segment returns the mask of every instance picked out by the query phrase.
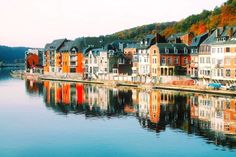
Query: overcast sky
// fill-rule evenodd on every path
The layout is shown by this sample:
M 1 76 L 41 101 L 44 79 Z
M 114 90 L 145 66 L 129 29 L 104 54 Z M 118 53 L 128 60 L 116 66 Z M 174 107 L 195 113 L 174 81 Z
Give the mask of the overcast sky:
M 83 36 L 94 36 L 110 34 L 121 30 L 150 23 L 172 21 L 178 21 L 190 15 L 199 13 L 204 9 L 211 10 L 227 1 L 225 0 L 0 0 L 0 45 L 19 46 L 43 47 L 46 43 L 58 38 L 65 38 L 72 39 Z

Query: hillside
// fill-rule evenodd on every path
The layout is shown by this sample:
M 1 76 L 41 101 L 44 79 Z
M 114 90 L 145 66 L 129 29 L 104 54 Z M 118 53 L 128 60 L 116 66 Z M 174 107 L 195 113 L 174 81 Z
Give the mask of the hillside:
M 167 37 L 171 35 L 172 34 L 180 32 L 192 32 L 196 35 L 198 35 L 208 30 L 208 29 L 212 29 L 217 27 L 221 27 L 227 25 L 231 26 L 232 25 L 236 26 L 236 0 L 228 0 L 228 1 L 223 4 L 223 5 L 219 7 L 215 7 L 215 9 L 211 11 L 205 10 L 203 10 L 200 14 L 192 15 L 182 20 L 177 22 L 157 23 L 141 26 L 129 29 L 115 33 L 111 35 L 113 38 L 124 39 L 131 39 L 138 40 L 144 37 L 145 35 L 150 34 L 154 34 L 157 32 Z
M 6 63 L 13 63 L 20 62 L 24 62 L 24 57 L 25 51 L 29 48 L 23 47 L 13 47 L 1 46 L 0 44 L 0 62 L 2 61 Z
M 200 14 L 192 15 L 180 21 L 176 22 L 155 23 L 136 27 L 129 29 L 124 30 L 110 35 L 95 37 L 80 37 L 87 42 L 91 43 L 93 45 L 101 46 L 111 42 L 118 39 L 133 40 L 138 41 L 148 34 L 152 34 L 159 33 L 167 37 L 174 33 L 183 32 L 193 32 L 196 36 L 210 29 L 227 25 L 231 26 L 232 25 L 236 26 L 236 0 L 229 0 L 222 5 L 221 7 L 216 7 L 213 11 L 203 10 Z M 14 47 L 0 46 L 0 62 L 2 61 L 10 63 L 18 62 L 24 59 L 24 52 L 29 48 L 23 47 Z

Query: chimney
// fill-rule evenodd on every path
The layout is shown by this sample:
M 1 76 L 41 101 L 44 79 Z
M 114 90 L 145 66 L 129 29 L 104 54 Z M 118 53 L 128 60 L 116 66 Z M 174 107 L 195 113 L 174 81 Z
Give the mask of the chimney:
M 208 37 L 211 35 L 212 31 L 210 28 L 207 32 L 208 33 Z
M 156 43 L 166 43 L 165 37 L 161 35 L 158 33 L 156 33 Z
M 233 27 L 230 27 L 229 30 L 228 34 L 229 38 L 232 38 L 233 36 Z
M 216 38 L 218 38 L 220 33 L 219 34 L 219 29 L 217 27 L 216 32 Z

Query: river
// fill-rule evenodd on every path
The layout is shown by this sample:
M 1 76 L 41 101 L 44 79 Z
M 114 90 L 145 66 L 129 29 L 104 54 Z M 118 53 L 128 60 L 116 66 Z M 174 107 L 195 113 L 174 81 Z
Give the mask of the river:
M 8 74 L 10 69 L 0 69 L 0 157 L 37 157 L 68 156 L 72 157 L 79 156 L 132 156 L 143 157 L 152 156 L 193 157 L 228 156 L 226 157 L 236 156 L 236 97 L 202 94 L 162 90 L 140 90 L 133 88 L 116 88 L 77 83 L 13 79 Z

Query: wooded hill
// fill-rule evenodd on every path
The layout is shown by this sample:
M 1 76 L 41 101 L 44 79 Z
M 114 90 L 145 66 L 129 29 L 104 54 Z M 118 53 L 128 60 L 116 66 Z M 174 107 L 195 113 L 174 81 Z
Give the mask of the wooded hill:
M 176 22 L 156 23 L 137 27 L 118 32 L 111 35 L 110 36 L 114 38 L 123 39 L 139 40 L 145 36 L 145 35 L 150 34 L 160 33 L 160 34 L 165 36 L 166 37 L 170 36 L 172 34 L 182 32 L 192 32 L 196 35 L 202 34 L 208 30 L 228 25 L 229 26 L 236 25 L 236 0 L 228 0 L 228 1 L 223 4 L 223 5 L 219 7 L 215 7 L 215 9 L 211 11 L 205 10 L 203 10 L 200 14 L 192 15 L 180 21 Z

